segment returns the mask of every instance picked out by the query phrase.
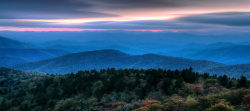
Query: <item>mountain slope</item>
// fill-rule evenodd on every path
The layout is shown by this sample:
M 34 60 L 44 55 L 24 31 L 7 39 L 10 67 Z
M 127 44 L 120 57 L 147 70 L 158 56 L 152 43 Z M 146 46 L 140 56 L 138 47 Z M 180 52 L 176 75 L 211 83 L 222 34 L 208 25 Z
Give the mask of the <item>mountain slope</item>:
M 31 48 L 36 48 L 38 47 L 29 44 L 18 41 L 3 37 L 0 36 L 0 48 L 14 48 L 18 49 Z
M 33 70 L 50 73 L 59 73 L 63 74 L 64 73 L 75 72 L 79 70 L 98 69 L 106 68 L 110 67 L 119 68 L 142 68 L 146 69 L 151 68 L 176 69 L 182 69 L 192 67 L 197 71 L 200 71 L 220 66 L 224 66 L 224 64 L 217 63 L 203 60 L 194 60 L 174 57 L 155 55 L 156 54 L 135 55 L 131 55 L 127 54 L 114 50 L 101 50 L 97 51 L 92 51 L 86 52 L 67 55 L 51 59 L 39 61 L 37 62 L 28 63 L 15 66 L 13 68 L 17 69 L 28 70 Z
M 218 62 L 228 64 L 243 64 L 250 63 L 250 46 L 243 46 L 239 45 L 239 46 L 230 47 L 222 48 L 213 49 L 203 50 L 197 52 L 193 54 L 188 55 L 188 58 L 197 59 L 204 59 Z
M 226 47 L 214 48 L 215 47 L 209 48 L 209 47 L 202 49 L 192 48 L 188 48 L 180 50 L 168 52 L 169 53 L 161 54 L 164 55 L 171 56 L 188 58 L 198 60 L 206 60 L 213 61 L 230 65 L 239 64 L 249 64 L 250 62 L 250 46 L 248 45 L 237 45 L 235 46 Z
M 24 82 L 26 81 L 24 80 L 32 79 L 30 78 L 36 77 L 36 78 L 40 76 L 44 75 L 44 73 L 28 71 L 24 71 L 16 70 L 8 68 L 1 67 L 0 70 L 0 81 L 1 95 L 1 97 L 3 93 L 7 93 L 5 92 L 3 92 L 2 88 L 12 86 L 9 90 L 12 89 L 12 90 L 16 88 L 20 88 L 22 86 L 20 86 L 21 84 L 19 83 Z M 33 83 L 28 83 L 31 84 Z M 29 86 L 24 86 L 27 87 Z M 33 82 L 35 82 L 34 80 Z
M 3 49 L 0 49 L 0 56 L 2 64 L 0 64 L 1 67 L 6 67 L 11 65 L 15 65 L 21 63 L 36 61 L 52 58 L 57 57 L 63 55 L 69 54 L 70 52 L 65 51 L 61 50 L 51 49 L 12 49 L 7 48 Z
M 30 62 L 30 61 L 24 59 L 11 57 L 0 57 L 0 67 L 8 67 L 19 64 Z
M 250 64 L 237 64 L 239 65 L 234 65 L 222 66 L 214 68 L 213 68 L 206 70 L 202 71 L 205 72 L 209 72 L 213 74 L 223 74 L 230 75 L 232 77 L 241 77 L 239 76 L 244 75 L 248 78 L 250 78 Z
M 189 48 L 194 49 L 212 49 L 226 47 L 231 47 L 236 46 L 239 44 L 234 44 L 230 42 L 215 42 L 217 43 L 208 44 L 204 44 L 194 43 L 190 43 L 183 46 L 181 47 L 184 48 L 188 48 L 191 49 Z

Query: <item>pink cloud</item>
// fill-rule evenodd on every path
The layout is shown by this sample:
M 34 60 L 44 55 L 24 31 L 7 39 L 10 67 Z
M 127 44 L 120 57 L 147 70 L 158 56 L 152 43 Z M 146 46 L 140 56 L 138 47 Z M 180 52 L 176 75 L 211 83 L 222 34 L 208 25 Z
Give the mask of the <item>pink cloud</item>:
M 195 31 L 201 32 L 204 30 L 194 30 L 184 29 L 186 30 L 182 29 L 165 29 L 161 30 L 153 29 L 122 29 L 125 31 L 136 31 L 147 32 L 145 31 L 154 32 L 182 32 Z
M 122 29 L 125 31 L 138 31 L 143 32 L 147 31 L 154 32 L 161 32 L 165 30 L 158 30 L 144 29 Z
M 184 32 L 193 31 L 202 32 L 206 32 L 209 30 L 199 29 L 201 30 L 194 29 L 196 30 L 192 29 L 91 29 L 75 28 L 43 28 L 33 27 L 35 28 L 31 27 L 14 27 L 2 26 L 1 28 L 0 26 L 0 31 L 18 31 L 22 32 L 27 31 L 42 32 L 57 31 L 61 32 L 64 31 L 74 32 L 87 31 L 113 31 L 117 30 L 126 31 L 130 31 L 147 32 Z
M 38 32 L 45 31 L 43 32 L 54 31 L 70 31 L 74 32 L 85 31 L 105 31 L 116 30 L 131 31 L 138 31 L 143 32 L 147 31 L 154 32 L 160 32 L 165 30 L 149 29 L 90 29 L 74 28 L 39 28 L 23 27 L 0 27 L 0 31 L 33 31 Z

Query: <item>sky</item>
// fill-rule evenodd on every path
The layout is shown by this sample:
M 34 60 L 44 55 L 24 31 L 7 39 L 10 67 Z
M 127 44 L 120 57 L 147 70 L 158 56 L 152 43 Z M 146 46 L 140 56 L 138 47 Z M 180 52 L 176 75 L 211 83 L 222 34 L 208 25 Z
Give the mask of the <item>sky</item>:
M 0 0 L 0 36 L 18 36 L 16 35 L 6 34 L 6 31 L 17 32 L 56 32 L 54 33 L 67 32 L 73 33 L 82 32 L 113 32 L 118 31 L 148 33 L 148 32 L 155 33 L 164 33 L 168 32 L 175 33 L 209 34 L 244 34 L 250 34 L 250 0 Z

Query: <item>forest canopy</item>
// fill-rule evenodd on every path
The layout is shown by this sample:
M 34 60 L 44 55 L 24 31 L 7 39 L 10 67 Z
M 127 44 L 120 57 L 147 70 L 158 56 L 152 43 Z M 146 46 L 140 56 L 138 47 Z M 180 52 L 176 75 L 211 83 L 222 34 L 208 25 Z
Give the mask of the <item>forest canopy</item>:
M 119 111 L 128 111 L 132 110 L 137 111 L 190 111 L 199 110 L 216 111 L 216 109 L 221 109 L 226 111 L 239 110 L 246 110 L 250 108 L 250 96 L 249 81 L 246 77 L 242 76 L 239 78 L 231 78 L 225 75 L 221 76 L 214 75 L 210 75 L 207 73 L 201 73 L 193 72 L 191 66 L 189 69 L 177 70 L 149 69 L 113 69 L 115 68 L 102 69 L 99 71 L 95 70 L 77 71 L 79 72 L 63 75 L 58 75 L 48 74 L 44 75 L 39 73 L 18 71 L 16 70 L 5 68 L 0 68 L 0 110 L 3 111 L 55 111 L 80 111 L 84 110 L 89 111 L 106 111 L 110 110 Z

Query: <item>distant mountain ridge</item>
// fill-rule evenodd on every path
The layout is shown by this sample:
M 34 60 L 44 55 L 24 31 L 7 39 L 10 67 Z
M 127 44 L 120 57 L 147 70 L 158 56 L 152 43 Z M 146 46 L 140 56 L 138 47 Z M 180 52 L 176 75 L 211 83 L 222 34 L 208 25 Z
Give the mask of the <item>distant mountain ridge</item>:
M 250 78 L 250 64 L 239 64 L 237 65 L 230 65 L 222 66 L 210 69 L 204 70 L 204 72 L 208 72 L 213 74 L 217 73 L 219 74 L 223 74 L 230 75 L 232 77 L 240 77 L 242 75 L 246 76 L 249 80 Z
M 13 68 L 17 69 L 26 70 L 31 70 L 57 74 L 63 74 L 72 72 L 76 72 L 80 70 L 101 69 L 111 67 L 119 69 L 130 68 L 142 69 L 147 69 L 151 68 L 158 69 L 158 68 L 175 70 L 176 69 L 183 69 L 191 67 L 198 72 L 207 72 L 213 74 L 220 74 L 218 75 L 226 74 L 232 77 L 240 77 L 242 74 L 250 78 L 250 64 L 234 65 L 227 65 L 219 63 L 209 61 L 205 60 L 194 60 L 176 57 L 158 55 L 154 54 L 135 55 L 131 55 L 115 50 L 98 50 L 96 51 L 91 51 L 79 53 L 71 54 L 55 58 L 40 61 L 36 62 L 27 63 L 14 66 Z
M 239 45 L 240 44 L 236 44 L 229 42 L 215 42 L 217 43 L 207 44 L 194 43 L 190 43 L 183 46 L 182 47 L 188 48 L 203 49 L 211 49 L 225 47 L 230 47 Z
M 64 50 L 48 49 L 15 49 L 3 48 L 5 49 L 0 49 L 0 57 L 12 57 L 21 58 L 31 61 L 37 61 L 43 59 L 45 59 L 58 56 L 69 54 L 71 52 L 64 51 Z
M 207 44 L 195 43 L 191 43 L 183 45 L 178 44 L 180 45 L 163 44 L 165 45 L 146 43 L 140 43 L 136 44 L 126 43 L 117 44 L 116 42 L 106 41 L 97 41 L 81 42 L 77 42 L 61 40 L 55 40 L 57 41 L 52 41 L 41 43 L 43 44 L 50 45 L 52 45 L 46 48 L 48 48 L 65 50 L 76 53 L 79 52 L 108 49 L 118 50 L 126 53 L 134 55 L 138 55 L 150 53 L 154 53 L 156 54 L 170 56 L 187 58 L 197 60 L 207 60 L 221 63 L 229 65 L 240 64 L 250 64 L 250 53 L 249 48 L 250 50 L 250 45 L 243 45 L 248 43 L 243 43 L 219 42 Z M 242 49 L 246 49 L 246 51 L 242 51 Z M 239 53 L 241 54 L 239 57 Z
M 18 41 L 3 37 L 0 36 L 0 48 L 11 48 L 20 49 L 33 48 L 37 48 L 39 47 L 29 44 Z
M 15 65 L 21 63 L 36 61 L 43 60 L 45 59 L 57 57 L 63 55 L 69 54 L 70 52 L 65 51 L 61 50 L 51 49 L 11 49 L 7 48 L 1 49 L 0 47 L 0 58 L 7 58 L 9 59 L 5 59 L 5 63 L 10 65 L 6 65 L 2 64 L 2 66 L 6 67 L 7 66 L 12 65 L 10 64 Z M 20 62 L 15 61 L 15 60 L 19 59 Z M 21 61 L 22 60 L 24 61 Z
M 125 46 L 106 43 L 102 41 L 94 41 L 85 43 L 86 47 L 80 46 L 79 47 L 77 43 L 73 48 L 72 46 L 76 42 L 70 42 L 71 46 L 67 47 L 62 46 L 68 41 L 61 41 L 59 40 L 55 43 L 62 43 L 62 45 L 49 47 L 45 48 L 41 48 L 36 46 L 2 37 L 0 37 L 0 67 L 12 67 L 25 70 L 34 70 L 51 73 L 58 73 L 62 74 L 70 72 L 75 72 L 79 70 L 95 69 L 99 69 L 111 67 L 120 68 L 135 68 L 139 69 L 143 68 L 145 69 L 152 68 L 175 69 L 182 69 L 192 67 L 199 72 L 207 72 L 221 74 L 228 74 L 234 76 L 238 76 L 242 74 L 248 76 L 250 71 L 249 72 L 250 54 L 250 45 L 240 45 L 231 43 L 223 42 L 211 44 L 206 45 L 193 43 L 194 44 L 188 44 L 182 47 L 177 47 L 169 45 L 163 46 L 161 48 L 152 46 L 150 44 L 146 44 L 142 47 L 134 48 L 130 48 Z M 158 55 L 154 54 L 134 55 L 133 53 L 141 54 L 146 53 L 145 48 L 150 52 L 155 49 L 154 53 L 163 49 L 171 49 L 175 50 L 165 56 Z M 71 48 L 77 52 L 81 52 L 72 54 L 72 52 L 61 50 L 62 49 L 72 50 Z M 92 43 L 98 43 L 98 45 L 103 47 L 95 47 Z M 239 65 L 226 65 L 221 63 L 234 64 L 241 64 Z M 49 49 L 53 47 L 57 48 L 59 49 Z M 89 52 L 83 52 L 80 50 L 85 50 Z M 104 49 L 113 49 L 111 50 L 102 50 Z M 192 59 L 201 59 L 199 60 L 190 60 Z M 88 51 L 90 50 L 98 50 L 96 51 Z M 53 42 L 49 43 L 53 45 Z M 217 62 L 210 62 L 215 61 Z
M 26 43 L 21 42 L 7 38 L 3 37 L 0 37 L 0 67 L 10 67 L 10 66 L 24 63 L 36 61 L 52 58 L 72 53 L 67 51 L 55 49 L 43 49 L 39 47 Z
M 142 69 L 140 68 L 147 69 L 151 68 L 176 69 L 182 69 L 192 67 L 197 71 L 201 72 L 201 71 L 210 69 L 211 68 L 222 66 L 226 66 L 224 64 L 203 60 L 194 60 L 182 58 L 166 56 L 157 55 L 155 54 L 135 55 L 131 55 L 115 50 L 99 50 L 97 51 L 91 51 L 79 53 L 71 54 L 55 58 L 40 61 L 36 62 L 28 63 L 14 66 L 13 68 L 17 69 L 26 70 L 33 70 L 50 73 L 57 73 L 61 74 L 80 71 L 78 70 L 101 69 L 111 67 L 124 69 L 125 68 L 135 68 Z
M 19 64 L 30 62 L 30 61 L 24 59 L 12 57 L 0 57 L 0 67 L 8 67 Z
M 222 47 L 216 46 L 216 44 L 205 46 L 198 48 L 196 46 L 192 47 L 191 46 L 187 48 L 179 50 L 169 52 L 161 54 L 162 55 L 170 56 L 181 57 L 197 60 L 206 60 L 213 61 L 230 65 L 239 64 L 250 64 L 250 45 L 235 45 L 231 44 L 231 45 L 228 43 L 220 46 Z
M 188 55 L 187 57 L 193 59 L 204 59 L 212 61 L 214 61 L 227 64 L 245 64 L 250 63 L 250 46 L 244 45 L 236 45 L 238 46 L 227 47 L 223 48 L 209 49 L 198 51 L 193 54 Z

